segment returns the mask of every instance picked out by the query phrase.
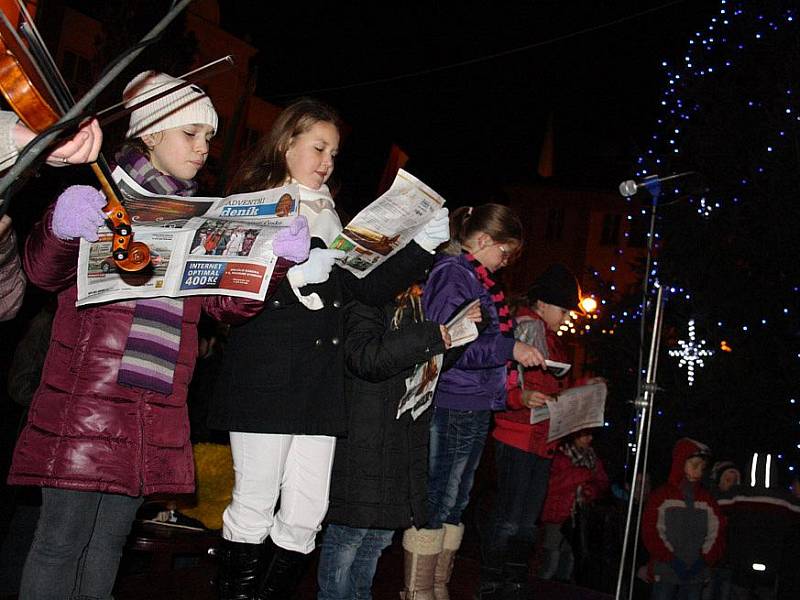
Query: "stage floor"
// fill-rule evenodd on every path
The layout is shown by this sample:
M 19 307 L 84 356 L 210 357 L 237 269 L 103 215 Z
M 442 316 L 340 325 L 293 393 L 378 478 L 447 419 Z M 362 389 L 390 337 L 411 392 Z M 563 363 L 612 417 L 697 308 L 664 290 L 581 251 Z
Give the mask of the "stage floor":
M 142 569 L 131 564 L 133 559 L 129 554 L 123 563 L 115 592 L 115 600 L 216 600 L 211 581 L 214 575 L 214 567 L 207 564 L 193 564 L 191 560 L 187 560 L 184 568 L 176 568 L 167 574 L 152 566 Z M 393 543 L 381 556 L 374 581 L 373 596 L 375 600 L 396 600 L 403 584 L 403 552 L 399 533 Z M 477 587 L 479 574 L 478 549 L 474 539 L 467 537 L 461 551 L 457 556 L 450 588 L 452 600 L 472 600 Z M 532 589 L 530 597 L 539 600 L 610 600 L 610 595 L 573 585 L 541 580 L 531 577 Z M 315 600 L 317 591 L 316 580 L 317 552 L 315 550 L 297 596 L 298 600 Z M 180 556 L 176 555 L 175 562 L 179 562 Z

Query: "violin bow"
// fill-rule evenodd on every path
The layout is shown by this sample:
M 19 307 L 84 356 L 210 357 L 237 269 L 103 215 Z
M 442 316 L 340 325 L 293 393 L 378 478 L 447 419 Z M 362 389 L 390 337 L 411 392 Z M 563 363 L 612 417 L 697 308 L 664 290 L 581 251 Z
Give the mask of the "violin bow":
M 98 112 L 94 115 L 98 120 L 101 126 L 111 123 L 145 105 L 181 89 L 206 79 L 235 65 L 235 58 L 231 55 L 227 55 L 177 77 L 183 81 L 131 105 L 121 109 L 126 103 L 135 100 L 137 96 L 110 106 Z
M 6 207 L 5 196 L 8 189 L 22 174 L 60 135 L 62 124 L 84 114 L 87 108 L 106 87 L 128 66 L 133 62 L 149 43 L 161 34 L 164 30 L 192 0 L 179 0 L 153 29 L 144 36 L 140 42 L 117 60 L 86 93 L 73 105 L 66 112 L 59 121 L 36 137 L 24 148 L 15 164 L 7 171 L 0 181 L 0 216 L 5 213 Z

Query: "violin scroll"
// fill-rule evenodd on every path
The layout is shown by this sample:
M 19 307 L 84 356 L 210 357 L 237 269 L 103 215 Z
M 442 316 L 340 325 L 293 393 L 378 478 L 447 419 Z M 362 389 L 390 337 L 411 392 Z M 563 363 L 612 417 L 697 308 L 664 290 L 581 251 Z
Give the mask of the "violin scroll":
M 151 254 L 149 248 L 144 242 L 132 242 L 126 250 L 113 251 L 112 255 L 116 265 L 119 269 L 129 272 L 135 272 L 140 271 L 150 263 Z M 124 254 L 125 258 L 120 257 Z
M 112 242 L 112 258 L 119 269 L 126 271 L 138 271 L 146 267 L 150 260 L 150 251 L 146 244 L 132 241 L 132 231 L 130 217 L 115 197 L 111 196 L 103 210 L 106 217 L 106 223 L 114 235 Z
M 132 223 L 129 215 L 119 199 L 120 197 L 112 183 L 112 179 L 107 165 L 101 155 L 96 163 L 92 164 L 92 168 L 107 199 L 107 203 L 102 209 L 106 217 L 106 222 L 113 235 L 111 252 L 112 258 L 119 269 L 125 271 L 139 271 L 145 268 L 150 262 L 150 254 L 149 249 L 143 242 L 133 242 L 133 236 Z

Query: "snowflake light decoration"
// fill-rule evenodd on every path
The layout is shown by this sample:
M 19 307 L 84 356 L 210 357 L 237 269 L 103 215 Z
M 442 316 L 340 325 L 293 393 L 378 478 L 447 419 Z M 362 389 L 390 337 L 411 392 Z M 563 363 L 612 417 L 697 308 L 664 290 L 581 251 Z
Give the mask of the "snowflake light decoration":
M 688 322 L 688 340 L 678 340 L 679 349 L 669 351 L 670 357 L 679 357 L 678 366 L 681 367 L 686 366 L 687 370 L 687 381 L 689 386 L 693 386 L 695 367 L 705 367 L 703 358 L 713 355 L 713 351 L 705 348 L 706 342 L 705 340 L 696 341 L 695 326 L 693 319 Z

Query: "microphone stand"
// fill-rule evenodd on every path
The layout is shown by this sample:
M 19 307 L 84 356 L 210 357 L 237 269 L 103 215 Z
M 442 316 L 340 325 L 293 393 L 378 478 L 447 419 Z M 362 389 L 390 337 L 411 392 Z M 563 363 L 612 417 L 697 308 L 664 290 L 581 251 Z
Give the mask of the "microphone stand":
M 615 600 L 621 600 L 623 575 L 625 570 L 629 540 L 632 540 L 632 551 L 630 557 L 630 572 L 627 599 L 631 600 L 633 592 L 633 585 L 636 572 L 636 558 L 643 506 L 645 486 L 644 476 L 646 477 L 653 408 L 657 388 L 656 380 L 663 316 L 663 287 L 656 281 L 658 288 L 646 378 L 643 388 L 644 392 L 634 403 L 638 410 L 636 448 L 635 459 L 628 503 L 625 529 L 616 589 Z M 637 475 L 642 472 L 642 480 L 637 492 Z M 635 522 L 633 518 L 634 504 L 637 505 Z M 633 526 L 633 536 L 629 535 Z
M 648 302 L 649 282 L 655 239 L 655 229 L 658 201 L 661 190 L 661 182 L 655 175 L 644 180 L 644 186 L 651 195 L 652 200 L 645 266 L 642 287 L 639 358 L 638 357 L 636 398 L 633 402 L 635 408 L 636 434 L 635 457 L 626 516 L 626 520 L 615 595 L 615 600 L 622 600 L 622 583 L 628 556 L 629 541 L 633 543 L 629 561 L 630 572 L 627 599 L 631 600 L 636 569 L 636 562 L 645 488 L 644 479 L 646 477 L 653 406 L 657 389 L 656 378 L 663 317 L 663 287 L 656 280 L 657 294 L 652 334 L 645 381 L 642 381 L 643 352 L 646 332 L 646 310 Z M 637 490 L 637 475 L 642 472 L 642 481 Z M 636 517 L 634 521 L 634 504 L 637 504 Z M 631 528 L 634 534 L 631 539 Z

